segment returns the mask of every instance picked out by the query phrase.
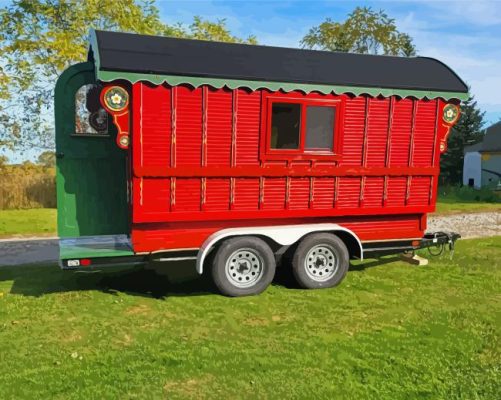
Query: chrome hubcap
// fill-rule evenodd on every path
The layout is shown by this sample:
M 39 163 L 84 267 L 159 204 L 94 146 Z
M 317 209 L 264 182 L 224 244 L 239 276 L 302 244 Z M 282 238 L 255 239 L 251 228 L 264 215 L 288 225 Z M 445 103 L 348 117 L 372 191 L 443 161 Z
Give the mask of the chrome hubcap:
M 264 263 L 261 257 L 254 249 L 244 248 L 236 251 L 226 260 L 225 271 L 227 279 L 235 286 L 239 288 L 246 288 L 255 285 L 263 275 L 264 269 L 263 267 Z
M 313 246 L 308 252 L 304 261 L 306 273 L 307 273 L 308 277 L 317 282 L 323 282 L 332 278 L 335 274 L 337 272 L 339 263 L 334 250 L 331 246 L 324 244 Z

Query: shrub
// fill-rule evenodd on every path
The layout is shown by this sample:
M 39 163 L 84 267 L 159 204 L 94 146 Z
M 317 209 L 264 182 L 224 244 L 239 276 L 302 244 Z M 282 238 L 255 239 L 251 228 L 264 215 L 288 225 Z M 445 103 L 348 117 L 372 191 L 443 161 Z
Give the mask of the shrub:
M 477 189 L 467 186 L 447 186 L 439 188 L 439 195 L 441 199 L 459 202 L 481 202 L 494 203 L 501 202 L 501 198 L 499 194 L 490 189 L 486 188 Z
M 0 209 L 50 208 L 56 207 L 56 198 L 55 169 L 32 164 L 33 163 L 25 163 L 21 165 L 6 165 L 0 166 Z

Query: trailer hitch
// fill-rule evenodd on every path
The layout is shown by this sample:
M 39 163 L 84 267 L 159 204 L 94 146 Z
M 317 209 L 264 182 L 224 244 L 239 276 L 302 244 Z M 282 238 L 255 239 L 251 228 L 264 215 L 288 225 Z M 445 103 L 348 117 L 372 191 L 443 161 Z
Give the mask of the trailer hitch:
M 436 231 L 438 232 L 426 233 L 424 236 L 420 244 L 419 248 L 427 248 L 430 255 L 435 256 L 440 256 L 444 251 L 446 246 L 448 246 L 450 253 L 450 259 L 454 258 L 453 257 L 455 246 L 455 242 L 462 236 L 456 232 Z

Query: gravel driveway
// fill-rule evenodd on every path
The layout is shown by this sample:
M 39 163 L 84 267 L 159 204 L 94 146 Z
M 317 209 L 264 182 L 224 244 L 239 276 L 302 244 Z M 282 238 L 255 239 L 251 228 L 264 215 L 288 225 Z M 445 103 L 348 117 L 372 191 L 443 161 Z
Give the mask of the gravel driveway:
M 472 238 L 494 236 L 501 235 L 501 212 L 485 212 L 483 213 L 460 214 L 446 215 L 434 215 L 428 217 L 428 231 L 453 231 L 461 234 L 462 238 Z
M 429 216 L 428 220 L 428 231 L 452 231 L 460 233 L 463 238 L 469 238 L 501 235 L 501 212 L 486 212 L 484 213 L 461 214 Z M 58 258 L 58 244 L 57 239 L 40 238 L 35 240 L 14 240 L 10 239 L 6 240 L 0 240 L 0 266 L 27 264 L 49 262 L 56 262 Z

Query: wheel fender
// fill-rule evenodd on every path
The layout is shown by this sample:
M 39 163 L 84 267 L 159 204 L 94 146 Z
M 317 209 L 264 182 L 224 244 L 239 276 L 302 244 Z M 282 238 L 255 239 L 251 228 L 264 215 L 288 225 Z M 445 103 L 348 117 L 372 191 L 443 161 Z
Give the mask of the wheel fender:
M 310 233 L 317 232 L 345 232 L 354 238 L 358 244 L 359 249 L 360 259 L 363 259 L 363 249 L 361 241 L 354 232 L 337 224 L 325 223 L 321 224 L 288 225 L 280 226 L 246 227 L 224 229 L 216 232 L 209 236 L 202 245 L 197 256 L 196 269 L 199 274 L 203 274 L 203 268 L 204 262 L 209 252 L 217 243 L 226 238 L 230 237 L 251 235 L 254 236 L 264 236 L 272 240 L 281 245 L 286 246 L 294 244 L 304 236 Z

